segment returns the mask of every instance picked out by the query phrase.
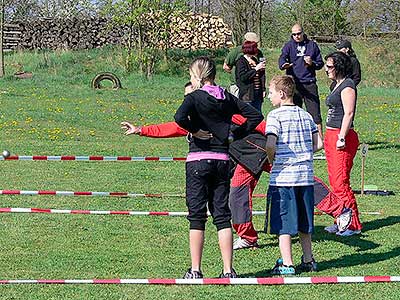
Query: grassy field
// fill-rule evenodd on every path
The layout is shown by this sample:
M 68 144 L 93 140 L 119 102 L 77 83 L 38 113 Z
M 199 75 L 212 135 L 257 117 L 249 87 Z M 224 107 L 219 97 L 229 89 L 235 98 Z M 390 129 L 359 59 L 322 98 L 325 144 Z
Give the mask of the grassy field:
M 121 50 L 107 49 L 75 52 L 15 53 L 6 56 L 7 76 L 0 81 L 0 149 L 7 149 L 17 155 L 73 155 L 184 156 L 188 150 L 184 138 L 168 139 L 148 139 L 136 136 L 125 137 L 119 126 L 120 121 L 129 120 L 137 124 L 171 121 L 175 111 L 182 100 L 183 85 L 188 79 L 188 75 L 177 70 L 176 75 L 158 74 L 149 82 L 136 75 L 123 72 Z M 188 244 L 188 223 L 185 218 L 25 214 L 0 214 L 0 279 L 180 278 L 190 264 Z M 380 216 L 361 215 L 364 228 L 362 236 L 342 238 L 325 234 L 322 228 L 333 221 L 327 216 L 317 216 L 314 249 L 320 268 L 319 276 L 400 275 L 400 198 L 399 194 L 400 144 L 399 131 L 400 97 L 398 77 L 398 56 L 389 64 L 391 52 L 375 62 L 374 56 L 367 56 L 367 46 L 360 43 L 357 47 L 364 56 L 361 60 L 366 78 L 360 89 L 357 107 L 356 126 L 361 141 L 369 144 L 364 183 L 395 191 L 396 195 L 388 197 L 372 196 L 357 197 L 361 212 L 380 211 Z M 0 285 L 0 299 L 176 299 L 199 298 L 222 299 L 265 299 L 271 297 L 284 299 L 298 295 L 303 299 L 398 299 L 400 284 L 368 284 L 293 286 L 174 286 L 50 285 Z M 184 162 L 47 162 L 2 161 L 0 171 L 1 189 L 94 191 L 123 191 L 137 193 L 184 193 Z M 185 211 L 184 198 L 133 198 L 25 196 L 5 196 L 1 197 L 1 207 L 28 207 L 102 210 Z M 260 238 L 261 249 L 235 252 L 235 267 L 241 277 L 267 276 L 279 253 L 275 236 L 261 233 Z M 215 230 L 210 221 L 207 228 L 203 270 L 207 277 L 216 277 L 222 271 Z M 99 71 L 112 71 L 120 76 L 124 89 L 116 91 L 108 89 L 94 91 L 89 86 L 91 79 Z M 280 72 L 275 67 L 279 50 L 267 50 L 269 77 Z M 357 155 L 352 174 L 352 186 L 360 190 L 361 156 Z M 33 79 L 19 80 L 12 78 L 18 64 L 22 64 L 25 70 L 33 73 Z M 316 161 L 316 175 L 327 181 L 326 161 Z M 328 92 L 325 74 L 319 72 L 320 94 L 323 101 Z M 256 192 L 265 193 L 268 183 L 268 175 L 263 175 Z M 255 210 L 264 210 L 266 200 L 257 198 L 254 202 Z M 254 220 L 258 231 L 263 229 L 264 217 L 256 216 Z M 295 262 L 300 260 L 300 247 L 297 239 L 294 245 Z M 228 86 L 229 76 L 220 72 L 218 82 Z M 265 113 L 272 109 L 267 100 L 263 108 Z M 368 47 L 384 53 L 379 44 Z

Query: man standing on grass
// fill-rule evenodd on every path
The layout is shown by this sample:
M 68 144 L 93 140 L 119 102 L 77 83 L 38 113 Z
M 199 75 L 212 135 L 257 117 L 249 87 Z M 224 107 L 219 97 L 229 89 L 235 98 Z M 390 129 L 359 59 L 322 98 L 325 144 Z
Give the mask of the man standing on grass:
M 291 39 L 283 46 L 279 60 L 279 68 L 282 70 L 286 70 L 286 74 L 293 76 L 296 85 L 296 89 L 294 97 L 294 103 L 300 107 L 305 103 L 306 109 L 311 115 L 315 123 L 317 124 L 319 133 L 322 135 L 322 122 L 319 96 L 318 91 L 318 87 L 316 83 L 316 70 L 320 70 L 324 64 L 318 45 L 313 41 L 308 39 L 301 25 L 295 24 L 292 28 Z

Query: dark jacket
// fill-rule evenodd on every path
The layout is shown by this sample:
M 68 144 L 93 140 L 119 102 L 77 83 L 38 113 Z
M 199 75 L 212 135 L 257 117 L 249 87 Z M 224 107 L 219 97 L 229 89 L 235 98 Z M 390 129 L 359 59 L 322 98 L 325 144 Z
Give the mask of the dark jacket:
M 311 83 L 316 82 L 316 71 L 322 68 L 324 64 L 318 45 L 313 41 L 308 39 L 306 35 L 304 35 L 304 39 L 302 42 L 298 43 L 293 40 L 293 38 L 283 46 L 278 64 L 280 69 L 283 70 L 282 66 L 286 63 L 293 64 L 293 66 L 286 70 L 286 74 L 293 76 L 296 82 L 305 83 Z M 311 66 L 307 67 L 304 62 L 304 56 L 311 56 L 313 63 Z
M 245 57 L 241 56 L 238 60 L 237 59 L 235 72 L 236 79 L 236 83 L 239 88 L 239 98 L 243 101 L 247 102 L 251 102 L 255 100 L 262 100 L 262 93 L 261 95 L 261 99 L 255 99 L 254 90 L 255 90 L 254 81 L 253 79 L 257 72 L 258 72 L 260 78 L 261 86 L 261 90 L 265 92 L 265 70 L 261 70 L 257 71 L 251 67 L 249 63 Z M 257 58 L 254 58 L 255 63 L 259 63 L 258 62 Z
M 350 55 L 351 62 L 352 66 L 352 73 L 350 77 L 353 81 L 356 87 L 360 82 L 361 80 L 361 68 L 360 63 L 356 56 L 352 55 Z
M 254 129 L 263 119 L 263 115 L 251 106 L 241 101 L 231 94 L 225 91 L 225 99 L 217 99 L 205 91 L 201 90 L 197 90 L 187 95 L 186 94 L 184 101 L 177 111 L 174 118 L 177 124 L 191 133 L 194 133 L 201 129 L 205 131 L 209 131 L 214 136 L 209 140 L 201 140 L 193 137 L 190 141 L 189 146 L 189 152 L 209 151 L 220 152 L 228 152 L 229 143 L 228 139 L 230 133 L 231 119 L 234 114 L 239 114 L 247 118 L 247 121 L 233 131 L 234 136 L 239 137 L 243 137 Z
M 230 145 L 229 150 L 229 154 L 232 159 L 244 167 L 255 176 L 259 175 L 263 171 L 263 167 L 268 161 L 266 150 L 266 136 L 263 135 L 257 132 L 253 132 L 240 139 L 234 140 Z

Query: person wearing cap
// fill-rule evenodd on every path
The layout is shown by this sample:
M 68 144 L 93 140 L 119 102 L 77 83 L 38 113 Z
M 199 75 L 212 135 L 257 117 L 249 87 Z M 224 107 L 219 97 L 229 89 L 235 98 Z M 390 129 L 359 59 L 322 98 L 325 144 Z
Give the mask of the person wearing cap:
M 345 39 L 340 39 L 336 41 L 335 46 L 337 50 L 346 54 L 350 57 L 352 69 L 352 71 L 349 77 L 352 79 L 356 87 L 360 83 L 361 79 L 361 68 L 360 63 L 352 47 L 352 46 L 351 42 Z M 330 91 L 331 90 L 335 87 L 336 83 L 337 82 L 333 81 L 330 87 Z
M 224 61 L 223 69 L 228 73 L 232 74 L 231 80 L 232 80 L 229 90 L 231 93 L 237 97 L 239 97 L 239 89 L 236 83 L 235 71 L 234 69 L 238 60 L 243 54 L 242 49 L 242 45 L 239 46 L 231 49 Z M 244 36 L 244 42 L 248 41 L 251 42 L 259 43 L 259 38 L 257 34 L 253 32 L 247 32 Z M 259 50 L 257 55 L 256 55 L 258 60 L 263 57 L 263 53 Z
M 308 39 L 301 25 L 296 23 L 292 28 L 291 39 L 283 47 L 278 62 L 280 70 L 286 70 L 286 74 L 293 76 L 296 86 L 296 91 L 294 97 L 294 103 L 302 108 L 303 101 L 305 103 L 306 109 L 311 115 L 318 128 L 319 132 L 322 137 L 322 121 L 318 88 L 316 81 L 316 70 L 320 70 L 324 65 L 320 50 L 316 42 Z

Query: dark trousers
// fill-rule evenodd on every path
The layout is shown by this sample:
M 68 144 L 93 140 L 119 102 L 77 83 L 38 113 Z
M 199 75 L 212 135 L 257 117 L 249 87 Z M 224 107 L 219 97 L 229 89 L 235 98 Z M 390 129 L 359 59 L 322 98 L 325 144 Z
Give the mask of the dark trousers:
M 207 206 L 213 218 L 213 223 L 219 230 L 227 228 L 231 228 L 231 214 L 228 201 L 230 180 L 229 161 L 206 159 L 208 160 L 192 161 L 186 163 L 186 202 L 189 213 L 187 218 L 190 223 L 190 229 L 205 230 L 205 224 L 207 220 Z
M 296 88 L 294 96 L 294 102 L 297 106 L 302 107 L 304 102 L 307 112 L 312 116 L 315 123 L 320 125 L 322 122 L 321 112 L 320 105 L 320 101 L 318 91 L 318 87 L 316 83 L 296 83 Z

